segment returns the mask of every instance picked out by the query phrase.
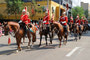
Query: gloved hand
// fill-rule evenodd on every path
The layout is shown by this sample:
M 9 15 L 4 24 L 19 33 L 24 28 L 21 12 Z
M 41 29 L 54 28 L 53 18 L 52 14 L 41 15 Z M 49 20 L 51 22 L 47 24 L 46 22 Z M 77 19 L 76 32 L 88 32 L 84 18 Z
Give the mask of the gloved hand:
M 21 20 L 17 23 L 21 23 L 22 21 Z

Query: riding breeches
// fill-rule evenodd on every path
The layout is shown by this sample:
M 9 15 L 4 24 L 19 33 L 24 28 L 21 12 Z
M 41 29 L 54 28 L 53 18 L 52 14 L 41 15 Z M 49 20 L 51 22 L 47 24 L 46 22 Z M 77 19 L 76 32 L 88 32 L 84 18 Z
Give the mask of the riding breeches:
M 79 26 L 79 30 L 81 31 L 81 25 L 77 25 Z
M 43 28 L 44 27 L 43 29 L 48 29 L 46 30 L 50 31 L 49 24 L 44 24 Z
M 63 25 L 64 31 L 67 32 L 68 32 L 67 27 L 67 25 Z

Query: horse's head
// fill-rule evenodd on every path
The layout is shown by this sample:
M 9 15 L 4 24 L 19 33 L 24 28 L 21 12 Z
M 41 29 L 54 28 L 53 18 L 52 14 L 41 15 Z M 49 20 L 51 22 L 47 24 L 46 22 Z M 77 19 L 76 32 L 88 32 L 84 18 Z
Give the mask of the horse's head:
M 58 24 L 52 23 L 51 25 L 50 23 L 51 29 L 52 32 L 53 30 L 56 34 L 59 30 Z
M 8 35 L 9 29 L 10 31 L 8 24 L 8 22 L 4 22 L 3 24 L 4 26 L 3 27 L 5 36 L 6 35 Z

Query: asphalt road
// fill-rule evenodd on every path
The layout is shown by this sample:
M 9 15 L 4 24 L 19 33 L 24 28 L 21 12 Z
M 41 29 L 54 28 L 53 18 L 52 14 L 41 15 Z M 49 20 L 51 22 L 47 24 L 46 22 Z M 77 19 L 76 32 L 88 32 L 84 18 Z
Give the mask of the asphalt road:
M 68 42 L 67 45 L 63 45 L 63 42 L 61 48 L 59 48 L 59 44 L 58 46 L 59 42 L 57 36 L 54 37 L 53 44 L 49 46 L 45 46 L 45 41 L 43 36 L 42 46 L 40 47 L 38 47 L 39 41 L 39 36 L 37 32 L 37 41 L 32 49 L 27 49 L 27 47 L 26 47 L 28 44 L 27 45 L 28 39 L 26 39 L 26 43 L 22 45 L 21 43 L 22 49 L 23 50 L 17 53 L 16 52 L 16 46 L 17 48 L 15 41 L 16 43 L 15 38 L 11 37 L 11 45 L 8 46 L 8 35 L 7 37 L 5 36 L 0 37 L 0 60 L 90 60 L 90 30 L 87 34 L 83 34 L 82 38 L 80 38 L 82 39 L 77 41 L 77 42 L 75 41 L 73 36 L 69 36 L 68 38 Z

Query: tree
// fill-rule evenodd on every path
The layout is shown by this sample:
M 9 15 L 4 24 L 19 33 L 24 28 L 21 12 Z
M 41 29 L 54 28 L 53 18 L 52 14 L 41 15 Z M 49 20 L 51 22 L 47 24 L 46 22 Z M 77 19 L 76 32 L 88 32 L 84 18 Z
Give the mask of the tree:
M 17 20 L 17 14 L 20 14 L 22 10 L 23 4 L 24 3 L 20 0 L 5 0 L 7 4 L 7 9 L 6 10 L 7 14 L 12 14 L 10 15 L 14 14 Z
M 72 8 L 72 13 L 74 20 L 76 17 L 78 13 L 81 19 L 82 16 L 84 16 L 84 9 L 81 7 L 77 6 L 77 7 Z
M 88 10 L 89 9 L 85 10 L 84 15 L 85 13 L 86 18 L 88 18 Z

